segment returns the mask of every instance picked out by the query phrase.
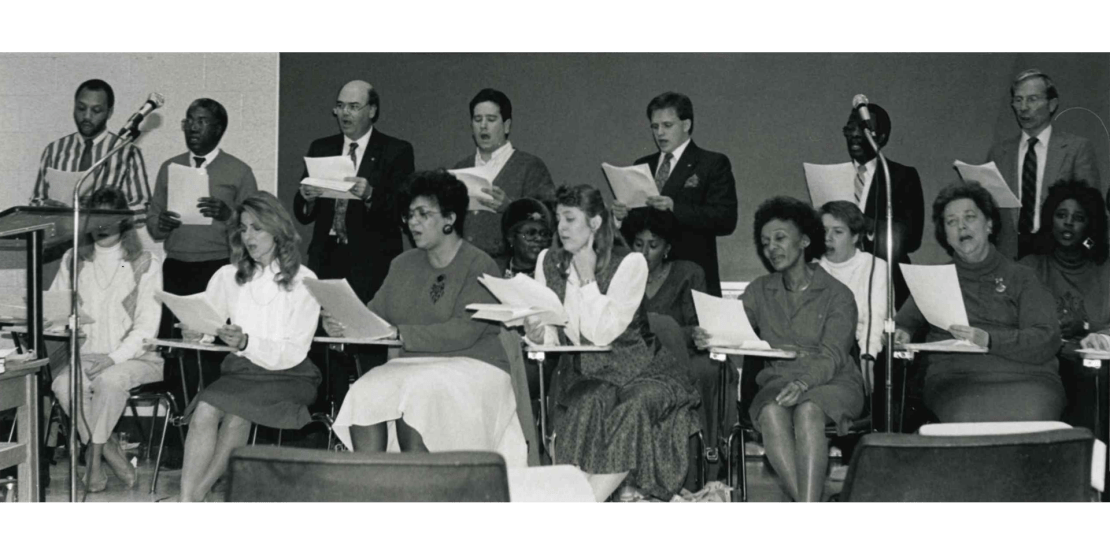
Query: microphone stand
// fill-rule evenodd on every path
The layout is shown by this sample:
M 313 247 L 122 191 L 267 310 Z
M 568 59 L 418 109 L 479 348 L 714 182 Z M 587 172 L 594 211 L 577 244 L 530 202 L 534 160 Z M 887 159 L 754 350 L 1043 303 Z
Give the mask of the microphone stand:
M 885 378 L 885 432 L 893 432 L 893 357 L 895 325 L 894 321 L 895 301 L 893 278 L 893 266 L 897 262 L 893 260 L 892 197 L 892 186 L 887 161 L 875 139 L 871 130 L 865 127 L 864 134 L 879 160 L 884 173 L 884 177 L 886 197 L 886 233 L 885 244 L 887 267 L 886 275 L 887 285 L 887 317 L 884 323 L 884 331 L 886 338 L 885 361 L 886 365 Z
M 79 446 L 78 433 L 80 421 L 84 419 L 83 411 L 82 390 L 83 373 L 80 366 L 79 345 L 79 331 L 78 252 L 80 237 L 80 191 L 83 183 L 101 166 L 126 146 L 134 142 L 141 133 L 136 127 L 132 127 L 126 135 L 122 135 L 120 144 L 91 166 L 80 178 L 74 188 L 73 197 L 73 243 L 71 259 L 71 312 L 68 322 L 70 330 L 70 371 L 69 382 L 71 427 L 67 441 L 69 453 L 70 473 L 70 502 L 77 502 L 77 467 Z M 90 443 L 92 433 L 90 428 Z

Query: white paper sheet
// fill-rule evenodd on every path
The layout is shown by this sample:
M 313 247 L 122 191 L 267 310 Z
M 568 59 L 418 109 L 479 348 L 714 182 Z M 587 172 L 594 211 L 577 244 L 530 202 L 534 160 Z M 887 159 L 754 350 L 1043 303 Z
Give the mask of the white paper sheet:
M 179 296 L 161 291 L 155 291 L 155 298 L 164 303 L 188 330 L 212 336 L 217 336 L 217 330 L 226 323 L 226 319 L 220 318 L 217 312 L 206 300 L 203 293 L 186 296 Z
M 770 350 L 772 346 L 758 337 L 747 318 L 742 301 L 716 297 L 697 291 L 692 292 L 700 327 L 706 330 L 710 335 L 709 346 L 732 347 L 745 349 Z
M 967 340 L 953 339 L 922 343 L 908 343 L 903 345 L 906 350 L 928 352 L 978 353 L 987 353 L 988 349 L 979 346 Z
M 488 189 L 492 187 L 492 180 L 488 174 L 488 171 L 482 168 L 464 168 L 462 169 L 447 170 L 453 175 L 461 181 L 467 187 L 469 198 L 468 210 L 473 211 L 487 211 L 494 212 L 494 210 L 479 202 L 480 199 L 493 200 L 491 195 L 483 192 L 483 189 Z
M 47 168 L 45 180 L 49 185 L 47 189 L 47 197 L 71 206 L 74 189 L 77 182 L 84 172 L 72 172 L 57 170 L 53 168 Z M 86 181 L 86 186 L 89 182 L 90 181 Z
M 200 198 L 211 196 L 209 192 L 209 184 L 207 171 L 178 164 L 170 164 L 168 170 L 167 210 L 179 214 L 184 225 L 207 225 L 211 223 L 210 219 L 202 215 L 197 205 Z
M 941 265 L 917 265 L 900 263 L 899 265 L 917 307 L 930 324 L 945 330 L 954 325 L 968 326 L 968 320 L 956 271 L 955 264 Z
M 962 180 L 966 182 L 973 181 L 978 182 L 989 191 L 1000 208 L 1021 208 L 1021 203 L 1007 184 L 1004 178 L 993 161 L 980 165 L 969 165 L 957 159 L 954 163 L 954 168 Z
M 499 278 L 488 275 L 481 276 L 477 279 L 504 305 L 508 305 L 512 307 L 528 307 L 543 310 L 538 314 L 540 320 L 543 324 L 561 326 L 566 325 L 568 318 L 562 303 L 554 292 L 526 275 L 519 274 L 510 279 Z
M 304 281 L 306 287 L 312 295 L 328 313 L 345 327 L 344 337 L 372 340 L 383 339 L 394 335 L 394 329 L 390 324 L 370 310 L 357 296 L 346 279 L 320 280 L 307 277 Z
M 602 169 L 617 201 L 625 205 L 630 209 L 647 206 L 646 201 L 648 197 L 660 195 L 660 193 L 651 172 L 648 164 L 624 167 L 619 167 L 606 163 L 601 164 Z
M 833 201 L 846 201 L 856 204 L 855 193 L 856 171 L 851 161 L 846 163 L 826 165 L 803 163 L 804 172 L 813 207 L 819 210 L 825 203 Z
M 321 197 L 326 198 L 356 200 L 362 200 L 349 192 L 355 183 L 345 179 L 357 176 L 357 169 L 349 156 L 340 155 L 327 157 L 303 157 L 309 176 L 303 179 L 300 183 L 325 189 Z
M 474 319 L 494 321 L 502 323 L 508 327 L 522 326 L 525 318 L 529 316 L 543 313 L 546 309 L 523 306 L 515 306 L 499 304 L 477 303 L 473 303 L 466 306 L 467 310 L 472 310 L 477 311 L 471 316 Z

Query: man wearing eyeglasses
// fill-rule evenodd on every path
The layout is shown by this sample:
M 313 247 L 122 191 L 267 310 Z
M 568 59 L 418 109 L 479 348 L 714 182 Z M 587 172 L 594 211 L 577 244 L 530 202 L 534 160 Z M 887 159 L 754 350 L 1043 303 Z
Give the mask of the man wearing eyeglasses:
M 402 251 L 401 228 L 394 201 L 396 191 L 414 170 L 414 152 L 410 143 L 387 135 L 373 127 L 380 115 L 380 97 L 368 82 L 355 79 L 341 88 L 332 112 L 339 125 L 340 133 L 313 141 L 309 149 L 307 157 L 348 156 L 357 170 L 351 192 L 361 200 L 321 198 L 322 189 L 302 184 L 294 199 L 294 215 L 301 224 L 315 224 L 308 251 L 309 266 L 320 279 L 346 279 L 363 302 L 368 302 L 383 282 L 392 259 Z
M 163 287 L 166 292 L 178 295 L 190 295 L 205 291 L 209 280 L 218 269 L 230 262 L 230 250 L 227 237 L 227 227 L 233 208 L 258 189 L 251 166 L 218 147 L 228 125 L 227 110 L 218 102 L 208 98 L 198 98 L 190 104 L 181 125 L 188 151 L 172 158 L 162 164 L 156 178 L 154 194 L 147 211 L 147 227 L 155 241 L 164 241 L 166 256 L 163 266 Z M 205 171 L 208 183 L 208 195 L 195 199 L 197 208 L 209 221 L 202 225 L 183 225 L 180 214 L 167 210 L 169 195 L 180 194 L 170 189 L 175 185 L 169 181 L 169 168 L 174 164 Z M 177 320 L 168 309 L 164 308 L 159 336 L 164 338 L 179 337 L 173 327 Z M 218 360 L 213 360 L 214 364 L 205 363 L 205 382 L 210 383 L 218 374 Z M 167 365 L 166 383 L 180 383 L 179 378 L 169 378 L 176 369 L 176 365 Z M 185 376 L 197 376 L 191 370 Z
M 864 239 L 864 250 L 886 260 L 886 185 L 885 176 L 876 154 L 864 134 L 865 123 L 861 119 L 858 110 L 853 109 L 842 131 L 852 163 L 856 171 L 855 190 L 855 202 L 874 226 Z M 924 223 L 924 202 L 920 178 L 916 169 L 888 159 L 892 188 L 892 228 L 894 240 L 892 245 L 895 306 L 899 308 L 910 295 L 898 263 L 911 263 L 909 255 L 920 248 Z M 875 142 L 881 150 L 888 142 L 891 131 L 891 120 L 886 110 L 876 104 L 868 104 L 872 118 Z M 885 276 L 874 276 L 884 280 Z
M 1062 179 L 1085 181 L 1088 185 L 1101 189 L 1101 181 L 1091 146 L 1086 139 L 1058 130 L 1053 130 L 1052 119 L 1059 106 L 1058 90 L 1049 76 L 1037 69 L 1029 69 L 1017 74 L 1011 85 L 1011 108 L 1021 132 L 1017 135 L 992 145 L 986 160 L 995 162 L 1010 188 L 1021 202 L 1021 209 L 1002 209 L 1002 225 L 998 235 L 998 250 L 1011 258 L 1020 258 L 1032 252 L 1033 237 L 1040 227 L 1040 210 L 1052 184 Z

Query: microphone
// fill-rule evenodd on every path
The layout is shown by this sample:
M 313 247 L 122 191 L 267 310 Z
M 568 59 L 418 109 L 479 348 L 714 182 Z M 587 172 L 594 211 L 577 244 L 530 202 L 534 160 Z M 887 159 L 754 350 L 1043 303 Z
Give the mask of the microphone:
M 151 94 L 138 111 L 133 114 L 122 128 L 119 134 L 122 137 L 126 137 L 132 134 L 138 135 L 138 126 L 147 115 L 164 105 L 165 101 L 162 95 L 156 92 Z
M 852 103 L 853 109 L 857 110 L 861 119 L 868 129 L 873 130 L 872 120 L 868 109 L 869 101 L 867 97 L 863 94 L 858 94 L 853 97 Z

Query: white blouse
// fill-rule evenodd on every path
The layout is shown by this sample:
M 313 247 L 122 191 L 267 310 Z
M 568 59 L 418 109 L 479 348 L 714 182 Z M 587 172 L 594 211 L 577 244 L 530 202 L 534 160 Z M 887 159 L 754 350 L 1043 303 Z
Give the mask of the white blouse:
M 569 320 L 564 331 L 573 345 L 581 345 L 581 338 L 585 338 L 595 345 L 608 345 L 625 331 L 632 320 L 643 299 L 648 275 L 648 265 L 641 253 L 630 253 L 622 261 L 616 271 L 606 294 L 601 294 L 596 280 L 582 288 L 576 271 L 572 264 L 566 286 L 564 304 Z M 541 284 L 548 285 L 542 269 L 548 250 L 544 250 L 539 255 L 536 262 L 535 279 Z M 545 327 L 544 345 L 560 345 L 557 327 L 549 325 Z
M 239 326 L 249 337 L 246 349 L 235 353 L 268 370 L 282 370 L 294 367 L 305 359 L 316 331 L 320 312 L 320 305 L 309 292 L 302 281 L 307 277 L 316 277 L 312 271 L 302 265 L 294 279 L 292 292 L 281 288 L 274 280 L 278 266 L 275 261 L 267 268 L 258 270 L 250 281 L 241 286 L 235 280 L 237 267 L 229 264 L 219 269 L 210 280 L 204 296 L 222 319 L 230 318 L 231 324 Z
M 854 296 L 858 310 L 857 331 L 856 335 L 860 350 L 860 355 L 869 354 L 876 357 L 882 348 L 881 338 L 883 331 L 883 324 L 887 310 L 887 299 L 886 262 L 868 253 L 857 250 L 853 257 L 843 263 L 833 263 L 822 257 L 819 263 L 827 272 L 850 289 Z M 870 322 L 870 349 L 864 339 L 868 332 L 868 322 Z M 875 261 L 873 280 L 871 273 L 871 261 Z M 868 302 L 868 292 L 871 288 L 871 303 Z
M 144 340 L 156 337 L 160 324 L 162 312 L 161 304 L 153 295 L 162 288 L 161 260 L 153 256 L 149 269 L 139 277 L 133 321 L 122 303 L 136 287 L 135 276 L 130 262 L 123 259 L 122 242 L 114 246 L 105 248 L 95 245 L 93 263 L 80 262 L 84 267 L 80 272 L 78 283 L 82 313 L 90 317 L 91 321 L 80 326 L 86 338 L 81 348 L 86 353 L 107 355 L 117 364 L 140 357 L 148 353 L 144 347 Z M 51 286 L 51 291 L 70 290 L 70 257 L 74 255 L 72 249 L 67 252 Z

